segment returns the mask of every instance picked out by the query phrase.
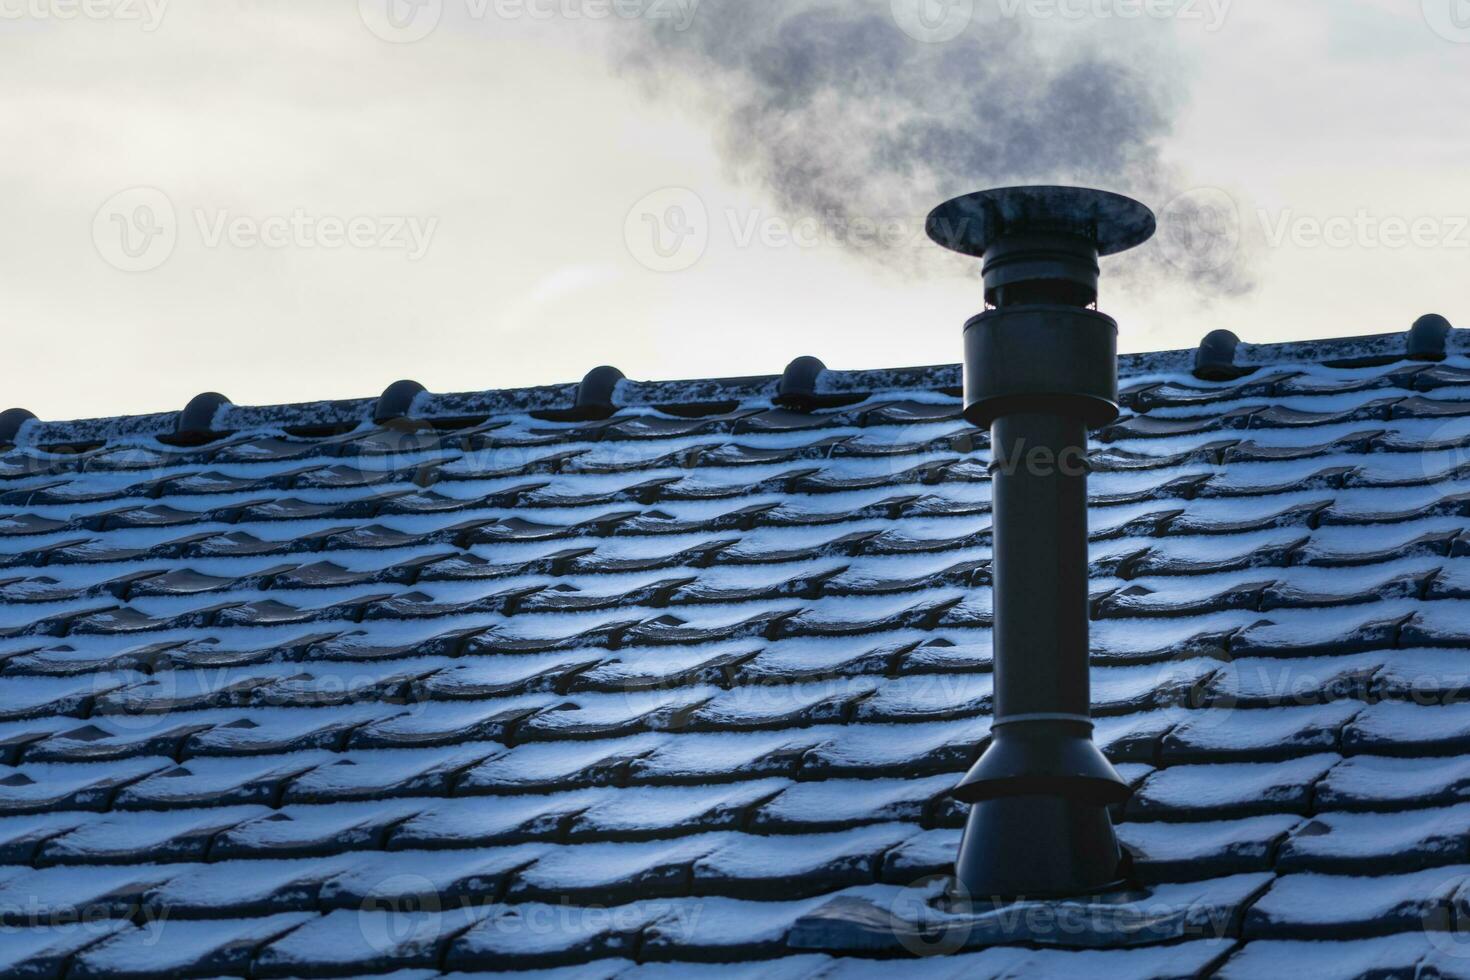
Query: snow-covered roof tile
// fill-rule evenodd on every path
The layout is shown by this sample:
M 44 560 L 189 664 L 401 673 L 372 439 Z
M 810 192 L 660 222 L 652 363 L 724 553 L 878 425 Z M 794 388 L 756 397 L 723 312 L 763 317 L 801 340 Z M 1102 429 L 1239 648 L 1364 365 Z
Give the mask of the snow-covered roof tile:
M 28 423 L 0 454 L 0 973 L 334 975 L 539 970 L 564 978 L 887 976 L 894 965 L 845 949 L 813 954 L 788 943 L 796 924 L 839 897 L 885 908 L 952 863 L 966 809 L 946 794 L 988 741 L 992 706 L 989 439 L 961 419 L 958 368 L 824 373 L 813 408 L 777 406 L 775 378 L 620 386 L 611 418 L 575 417 L 571 387 L 419 397 L 413 418 L 375 425 L 370 401 L 220 410 L 218 438 L 175 438 L 171 416 Z M 1468 905 L 1470 710 L 1470 344 L 1455 333 L 1443 363 L 1403 361 L 1397 337 L 1240 347 L 1235 381 L 1198 380 L 1189 351 L 1122 358 L 1123 417 L 1096 435 L 1092 500 L 1093 691 L 1099 744 L 1136 791 L 1115 816 L 1133 864 L 1138 909 L 1152 900 L 1219 914 L 1218 930 L 1111 948 L 1046 949 L 999 929 L 975 940 L 992 948 L 902 964 L 917 977 L 1288 975 L 1467 975 L 1454 935 Z

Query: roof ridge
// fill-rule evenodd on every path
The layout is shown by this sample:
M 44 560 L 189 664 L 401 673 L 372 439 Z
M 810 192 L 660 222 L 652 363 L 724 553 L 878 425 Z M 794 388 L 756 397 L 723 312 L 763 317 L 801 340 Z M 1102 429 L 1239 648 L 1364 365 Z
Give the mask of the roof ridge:
M 602 387 L 612 369 L 598 368 L 580 383 L 443 394 L 424 391 L 412 400 L 414 418 L 427 421 L 550 412 L 574 420 L 600 416 L 575 413 L 583 404 L 578 392 L 596 374 Z M 617 380 L 603 406 L 604 415 L 624 409 L 664 406 L 762 402 L 781 403 L 784 375 L 664 381 Z M 1239 343 L 1234 349 L 1234 366 L 1242 373 L 1272 365 L 1301 364 L 1337 365 L 1408 358 L 1412 331 L 1361 336 L 1264 344 Z M 223 401 L 212 418 L 212 430 L 223 433 L 290 427 L 336 427 L 372 423 L 380 398 L 360 398 L 246 407 Z M 17 445 L 63 445 L 136 438 L 145 439 L 179 433 L 183 412 L 160 413 L 54 422 L 27 417 L 12 435 Z M 962 387 L 962 370 L 959 364 L 882 369 L 821 370 L 813 390 L 818 397 L 864 396 L 905 390 L 936 391 Z M 1194 372 L 1200 352 L 1197 348 L 1120 355 L 1119 377 L 1130 380 Z M 1443 342 L 1444 355 L 1470 354 L 1470 331 L 1449 330 Z M 810 358 L 800 358 L 788 368 L 788 373 Z M 1225 383 L 1200 379 L 1199 384 Z

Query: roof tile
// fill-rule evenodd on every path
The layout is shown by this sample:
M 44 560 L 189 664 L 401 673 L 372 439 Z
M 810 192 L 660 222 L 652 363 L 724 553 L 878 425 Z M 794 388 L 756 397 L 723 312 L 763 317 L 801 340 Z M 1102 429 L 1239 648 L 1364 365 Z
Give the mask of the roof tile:
M 782 975 L 881 975 L 891 962 L 794 953 L 787 941 L 797 921 L 838 898 L 887 909 L 911 882 L 948 871 L 967 809 L 946 794 L 989 740 L 992 693 L 989 440 L 962 421 L 956 369 L 853 375 L 830 371 L 810 412 L 773 404 L 774 381 L 624 386 L 642 401 L 595 422 L 556 421 L 571 391 L 422 397 L 426 419 L 370 425 L 371 402 L 228 411 L 248 423 L 213 443 L 169 447 L 141 420 L 71 425 L 67 452 L 17 448 L 0 460 L 0 862 L 1 972 L 305 974 L 558 966 L 594 976 L 743 975 L 731 959 Z M 914 974 L 1330 975 L 1464 973 L 1450 939 L 1470 888 L 1443 883 L 1469 866 L 1461 750 L 1469 743 L 1465 469 L 1470 364 L 1454 345 L 1445 363 L 1363 362 L 1361 344 L 1250 349 L 1249 376 L 1217 384 L 1170 372 L 1190 358 L 1125 358 L 1125 413 L 1093 453 L 1091 589 L 1096 739 L 1137 794 L 1116 816 L 1138 879 L 1224 937 L 1090 952 L 1022 947 L 1014 934 L 988 934 L 994 950 L 905 963 Z M 74 915 L 84 906 L 105 917 L 95 934 L 16 923 L 27 914 Z M 164 908 L 172 941 L 148 946 L 151 910 Z

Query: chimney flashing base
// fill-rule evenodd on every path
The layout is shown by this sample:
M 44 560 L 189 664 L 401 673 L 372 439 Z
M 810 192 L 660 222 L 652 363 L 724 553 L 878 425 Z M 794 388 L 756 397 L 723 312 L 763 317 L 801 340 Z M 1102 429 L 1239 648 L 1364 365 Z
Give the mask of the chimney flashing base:
M 1127 872 L 1107 808 L 1101 804 L 1081 802 L 1048 794 L 996 798 L 975 804 L 970 811 L 956 867 L 957 891 L 972 901 L 1062 898 L 1090 895 L 1126 887 Z

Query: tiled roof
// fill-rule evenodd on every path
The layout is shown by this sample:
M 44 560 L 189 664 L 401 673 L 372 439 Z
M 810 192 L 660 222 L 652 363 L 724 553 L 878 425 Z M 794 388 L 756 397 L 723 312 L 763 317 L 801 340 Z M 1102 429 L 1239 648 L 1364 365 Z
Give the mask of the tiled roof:
M 811 398 L 778 406 L 776 379 L 617 385 L 607 412 L 570 412 L 576 388 L 413 398 L 413 418 L 374 424 L 372 401 L 215 412 L 216 437 L 172 438 L 173 416 L 25 425 L 0 461 L 0 969 L 5 975 L 300 975 L 570 968 L 579 977 L 879 976 L 891 967 L 844 910 L 869 908 L 900 922 L 952 863 L 966 810 L 945 795 L 986 744 L 991 692 L 987 439 L 960 419 L 957 368 L 822 375 Z M 1241 349 L 1242 378 L 1212 383 L 1191 376 L 1189 352 L 1125 358 L 1123 418 L 1097 435 L 1092 488 L 1093 694 L 1099 742 L 1137 792 L 1117 816 L 1141 889 L 1116 900 L 1106 928 L 1018 927 L 994 916 L 969 923 L 956 956 L 907 963 L 914 976 L 1116 975 L 1121 976 L 1470 976 L 1470 948 L 1456 932 L 1470 908 L 1470 417 L 1470 364 L 1456 334 L 1446 361 L 1403 360 L 1403 336 Z

